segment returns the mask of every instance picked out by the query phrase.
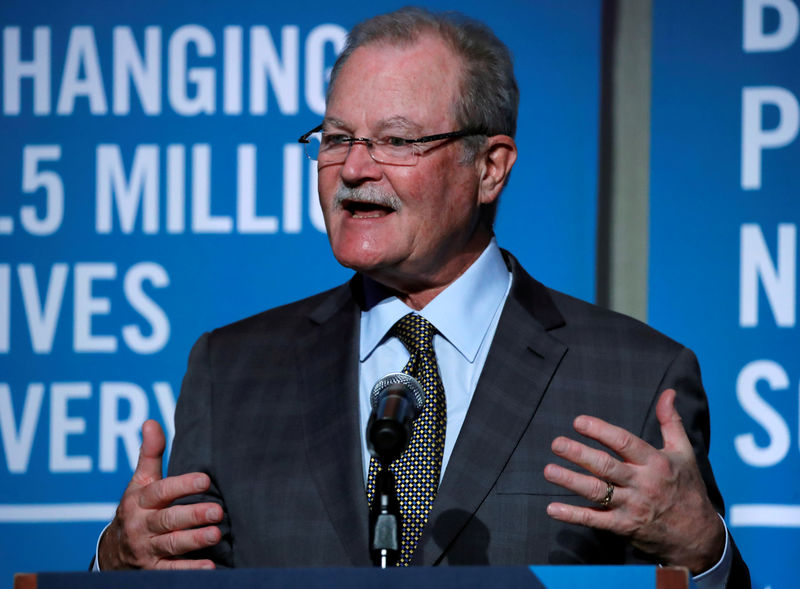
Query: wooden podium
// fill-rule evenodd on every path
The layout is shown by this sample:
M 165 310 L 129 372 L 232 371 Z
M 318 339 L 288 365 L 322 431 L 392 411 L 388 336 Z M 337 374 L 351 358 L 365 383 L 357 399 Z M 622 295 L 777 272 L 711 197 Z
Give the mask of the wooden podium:
M 13 589 L 259 589 L 273 587 L 283 589 L 451 589 L 566 589 L 623 587 L 627 589 L 686 589 L 695 587 L 686 569 L 645 566 L 554 566 L 476 567 L 414 567 L 383 570 L 372 568 L 255 569 L 245 569 L 206 571 L 149 571 L 16 574 Z

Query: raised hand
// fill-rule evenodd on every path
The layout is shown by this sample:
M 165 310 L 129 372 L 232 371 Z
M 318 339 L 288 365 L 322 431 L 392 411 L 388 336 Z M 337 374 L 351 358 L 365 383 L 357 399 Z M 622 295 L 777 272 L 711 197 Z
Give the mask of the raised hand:
M 573 427 L 579 434 L 595 440 L 615 453 L 621 460 L 604 451 L 595 449 L 565 437 L 555 438 L 551 447 L 554 453 L 591 473 L 587 475 L 549 463 L 544 470 L 545 479 L 599 504 L 594 508 L 552 502 L 547 509 L 548 515 L 558 520 L 610 531 L 630 538 L 632 545 L 657 557 L 662 564 L 685 566 L 695 575 L 712 568 L 722 555 L 725 543 L 724 527 L 708 497 L 706 487 L 698 469 L 693 450 L 674 405 L 676 391 L 667 388 L 660 397 L 655 409 L 665 446 L 659 450 L 627 431 L 597 418 L 581 415 L 574 420 Z
M 162 458 L 165 447 L 165 437 L 159 424 L 151 419 L 142 425 L 142 444 L 136 469 L 117 509 L 115 517 L 101 538 L 98 554 L 100 570 L 129 569 L 210 569 L 216 567 L 211 560 L 187 560 L 178 557 L 188 552 L 217 544 L 220 540 L 220 530 L 213 525 L 221 521 L 223 514 L 221 506 L 215 503 L 205 503 L 172 506 L 173 502 L 179 498 L 204 492 L 209 489 L 210 479 L 205 473 L 189 473 L 173 477 L 162 478 Z

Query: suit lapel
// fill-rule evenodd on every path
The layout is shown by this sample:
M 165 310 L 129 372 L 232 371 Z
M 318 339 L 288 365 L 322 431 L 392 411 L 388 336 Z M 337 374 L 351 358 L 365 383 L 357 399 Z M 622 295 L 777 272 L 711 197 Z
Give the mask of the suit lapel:
M 564 344 L 549 334 L 548 330 L 564 324 L 563 319 L 550 298 L 544 286 L 533 280 L 509 254 L 507 258 L 513 274 L 513 284 L 501 316 L 492 344 L 463 426 L 447 467 L 437 498 L 415 555 L 415 564 L 434 565 L 440 562 L 451 543 L 473 515 L 491 490 L 530 422 L 567 348 Z
M 309 316 L 312 326 L 308 336 L 300 342 L 301 366 L 301 379 L 305 396 L 304 433 L 310 466 L 320 495 L 342 543 L 353 565 L 370 565 L 368 547 L 368 509 L 364 486 L 359 432 L 358 397 L 358 340 L 360 313 L 351 291 L 354 285 L 350 284 L 337 289 Z

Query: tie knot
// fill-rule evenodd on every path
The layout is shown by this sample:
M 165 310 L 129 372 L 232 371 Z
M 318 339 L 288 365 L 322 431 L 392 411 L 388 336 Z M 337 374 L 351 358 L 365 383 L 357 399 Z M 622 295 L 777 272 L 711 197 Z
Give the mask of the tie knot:
M 435 327 L 423 317 L 414 313 L 409 313 L 396 322 L 393 328 L 393 332 L 409 351 L 412 355 L 419 351 L 423 351 L 432 350 L 432 342 L 435 331 Z

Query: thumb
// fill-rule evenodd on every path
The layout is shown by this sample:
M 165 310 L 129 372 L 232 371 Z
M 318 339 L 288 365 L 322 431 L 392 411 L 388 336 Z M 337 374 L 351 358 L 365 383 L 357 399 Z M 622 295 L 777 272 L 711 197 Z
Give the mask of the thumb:
M 688 449 L 691 451 L 691 446 L 682 423 L 682 419 L 675 408 L 674 403 L 676 396 L 676 391 L 670 388 L 663 391 L 658 401 L 656 408 L 656 415 L 660 425 L 665 450 L 678 451 Z
M 164 433 L 160 425 L 155 420 L 146 420 L 142 426 L 142 439 L 137 466 L 131 481 L 131 486 L 143 486 L 162 479 L 162 458 L 166 445 Z

